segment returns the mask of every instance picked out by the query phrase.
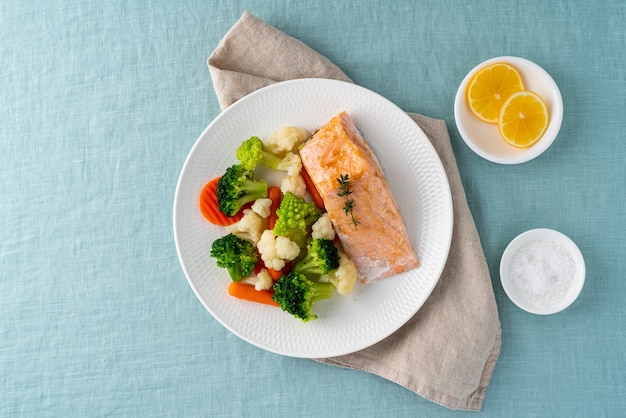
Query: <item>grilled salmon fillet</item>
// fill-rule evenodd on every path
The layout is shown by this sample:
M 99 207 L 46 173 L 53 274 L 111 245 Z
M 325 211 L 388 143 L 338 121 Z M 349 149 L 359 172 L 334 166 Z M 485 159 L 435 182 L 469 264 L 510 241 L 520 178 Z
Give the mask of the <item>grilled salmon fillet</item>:
M 348 113 L 344 111 L 338 114 L 312 136 L 300 149 L 301 160 L 324 202 L 326 209 L 346 253 L 356 265 L 360 280 L 366 284 L 418 267 L 419 261 L 410 243 L 406 229 L 396 202 L 377 158 L 362 136 Z M 338 179 L 342 176 L 349 175 L 349 188 L 352 193 L 344 197 L 338 196 L 339 188 Z M 352 213 L 347 215 L 343 208 L 347 199 L 351 199 L 353 203 Z M 352 216 L 359 222 L 356 226 L 352 221 Z

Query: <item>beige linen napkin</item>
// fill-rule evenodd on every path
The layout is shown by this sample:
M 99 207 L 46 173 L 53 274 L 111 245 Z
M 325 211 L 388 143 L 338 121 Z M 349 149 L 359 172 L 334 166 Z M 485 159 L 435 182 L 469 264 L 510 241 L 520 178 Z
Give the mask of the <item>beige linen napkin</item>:
M 447 408 L 477 411 L 481 410 L 488 385 L 500 351 L 501 341 L 501 328 L 490 276 L 478 234 L 468 206 L 445 122 L 415 114 L 409 114 L 422 129 L 434 145 L 444 165 L 452 190 L 454 213 L 454 228 L 449 258 L 439 281 L 430 297 L 414 317 L 394 334 L 379 343 L 355 353 L 316 361 L 338 366 L 365 371 L 381 376 Z M 209 57 L 208 64 L 217 96 L 222 110 L 254 90 L 273 83 L 295 78 L 328 78 L 351 81 L 337 66 L 299 41 L 245 12 L 238 22 L 230 29 Z

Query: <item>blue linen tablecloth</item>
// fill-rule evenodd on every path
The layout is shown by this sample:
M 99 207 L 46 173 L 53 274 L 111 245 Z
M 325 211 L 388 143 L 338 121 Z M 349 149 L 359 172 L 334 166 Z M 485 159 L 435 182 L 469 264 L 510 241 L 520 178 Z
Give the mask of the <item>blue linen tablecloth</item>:
M 408 111 L 446 120 L 467 196 L 491 272 L 502 328 L 502 348 L 480 416 L 623 416 L 626 412 L 626 274 L 624 226 L 626 220 L 626 142 L 623 111 L 626 106 L 626 7 L 620 2 L 471 1 L 328 2 L 294 5 L 286 1 L 148 2 L 144 3 L 22 2 L 10 0 L 0 3 L 0 169 L 1 175 L 0 416 L 459 416 L 469 414 L 442 408 L 393 383 L 373 375 L 265 352 L 239 339 L 215 321 L 194 296 L 177 259 L 172 230 L 173 196 L 182 164 L 199 134 L 220 113 L 205 59 L 245 9 L 325 55 L 358 84 L 376 91 Z M 466 73 L 482 60 L 501 55 L 524 56 L 550 72 L 562 91 L 565 110 L 561 132 L 550 150 L 531 162 L 512 166 L 493 164 L 474 154 L 463 142 L 453 120 L 454 93 Z M 499 281 L 498 265 L 505 246 L 519 233 L 535 227 L 555 228 L 575 240 L 585 257 L 588 278 L 580 298 L 568 309 L 552 316 L 535 316 L 518 309 L 506 296 Z

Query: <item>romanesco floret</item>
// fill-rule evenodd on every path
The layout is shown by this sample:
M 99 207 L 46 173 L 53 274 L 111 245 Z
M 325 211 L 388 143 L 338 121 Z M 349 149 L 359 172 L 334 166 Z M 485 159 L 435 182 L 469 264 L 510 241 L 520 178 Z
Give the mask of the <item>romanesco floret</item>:
M 263 218 L 251 209 L 243 209 L 243 217 L 236 223 L 226 226 L 225 228 L 228 232 L 233 233 L 241 238 L 246 239 L 255 244 L 258 242 L 265 227 L 263 220 Z
M 241 144 L 236 151 L 236 156 L 239 160 L 241 165 L 248 170 L 254 170 L 259 165 L 260 165 L 276 170 L 278 165 L 281 163 L 281 159 L 266 149 L 262 140 L 256 136 L 252 136 Z
M 287 172 L 287 176 L 294 176 L 300 173 L 302 169 L 302 163 L 301 158 L 298 153 L 289 152 L 282 158 L 281 162 L 277 165 L 277 169 L 283 171 Z
M 216 192 L 219 210 L 228 216 L 233 216 L 246 204 L 254 201 L 260 198 L 266 198 L 268 195 L 268 186 L 266 181 L 262 180 L 255 180 L 253 177 L 253 171 L 247 169 L 241 165 L 236 164 L 229 167 L 221 177 L 217 185 Z
M 299 173 L 295 175 L 286 177 L 282 180 L 280 189 L 283 194 L 290 192 L 300 198 L 304 198 L 307 192 L 307 188 L 305 182 L 303 178 Z
M 321 216 L 322 212 L 314 203 L 310 203 L 290 192 L 286 192 L 277 211 L 277 220 L 273 230 L 275 235 L 287 237 L 298 244 L 301 248 L 305 247 L 311 225 Z
M 250 209 L 260 216 L 265 219 L 270 215 L 271 209 L 272 199 L 267 198 L 256 199 Z
M 287 261 L 293 261 L 300 253 L 301 249 L 298 244 L 283 236 L 277 236 L 270 230 L 264 230 L 257 244 L 257 248 L 262 259 L 266 267 L 270 268 L 277 271 L 283 269 Z
M 313 306 L 317 301 L 330 298 L 334 295 L 335 290 L 332 284 L 312 281 L 307 278 L 304 274 L 293 271 L 283 276 L 274 284 L 274 293 L 273 298 L 279 305 L 281 309 L 306 322 L 317 318 L 317 316 L 313 311 Z
M 253 276 L 249 276 L 241 280 L 241 283 L 249 284 L 254 286 L 256 291 L 265 290 L 270 290 L 273 286 L 274 282 L 267 269 L 261 269 L 258 274 Z
M 339 294 L 344 296 L 352 293 L 358 277 L 358 272 L 354 263 L 347 255 L 340 251 L 339 252 L 339 267 L 335 270 L 326 275 L 322 275 L 319 280 L 323 282 L 330 282 L 336 289 Z
M 285 126 L 276 131 L 271 133 L 266 139 L 265 144 L 266 149 L 276 155 L 281 157 L 285 155 L 289 152 L 295 152 L 298 146 L 308 138 L 309 134 L 305 129 L 291 126 Z
M 335 239 L 335 231 L 333 227 L 328 213 L 324 213 L 312 226 L 312 230 L 311 237 L 314 239 L 319 239 L 319 238 L 331 240 Z

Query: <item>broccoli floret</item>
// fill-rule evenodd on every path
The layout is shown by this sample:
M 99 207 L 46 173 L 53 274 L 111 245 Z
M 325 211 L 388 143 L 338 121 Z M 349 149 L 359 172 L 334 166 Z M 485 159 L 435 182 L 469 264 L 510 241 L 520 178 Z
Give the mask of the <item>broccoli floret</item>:
M 252 136 L 241 144 L 236 151 L 236 156 L 239 160 L 241 165 L 245 167 L 247 170 L 251 170 L 255 169 L 257 165 L 261 165 L 276 170 L 282 159 L 267 151 L 262 140 L 256 136 Z
M 241 165 L 235 165 L 229 166 L 218 182 L 216 192 L 219 210 L 228 216 L 234 216 L 245 204 L 260 198 L 264 198 L 268 196 L 268 186 L 266 181 L 253 179 L 253 171 L 247 169 Z
M 312 309 L 315 302 L 332 297 L 336 288 L 331 284 L 311 281 L 302 273 L 292 271 L 281 277 L 274 285 L 274 293 L 273 298 L 279 305 L 281 309 L 306 322 L 317 318 L 317 315 L 313 313 Z
M 307 252 L 304 258 L 297 262 L 293 267 L 293 271 L 294 271 L 308 275 L 318 275 L 327 274 L 339 267 L 339 255 L 337 247 L 334 244 L 332 240 L 321 239 L 311 239 L 307 244 Z
M 217 266 L 225 268 L 233 281 L 240 281 L 245 277 L 250 275 L 253 271 L 258 261 L 259 256 L 254 244 L 231 233 L 220 238 L 213 242 L 210 256 L 217 259 Z
M 313 223 L 321 216 L 322 212 L 314 203 L 307 203 L 304 199 L 297 196 L 290 192 L 286 192 L 277 211 L 277 220 L 273 230 L 274 234 L 278 236 L 285 236 L 298 244 L 301 248 L 305 248 L 309 230 Z

